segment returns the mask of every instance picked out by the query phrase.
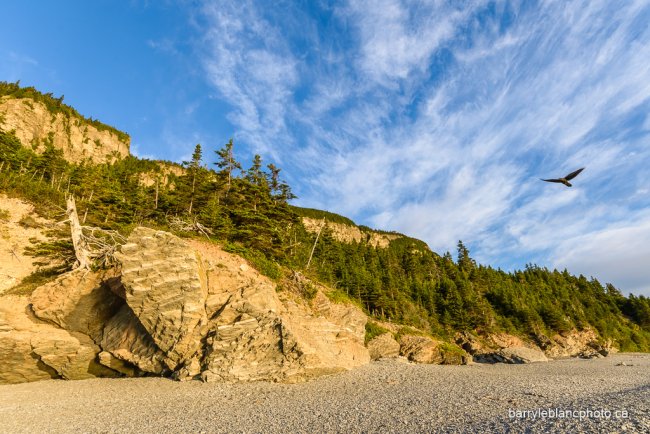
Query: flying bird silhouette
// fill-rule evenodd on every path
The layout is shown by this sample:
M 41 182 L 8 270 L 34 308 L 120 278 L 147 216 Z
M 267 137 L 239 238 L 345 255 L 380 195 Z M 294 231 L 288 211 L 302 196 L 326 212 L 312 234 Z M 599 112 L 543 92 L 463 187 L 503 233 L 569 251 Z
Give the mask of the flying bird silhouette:
M 568 187 L 572 187 L 572 184 L 568 181 L 574 178 L 584 170 L 584 168 L 581 168 L 569 174 L 562 178 L 554 179 L 540 179 L 547 182 L 561 183 L 567 186 Z

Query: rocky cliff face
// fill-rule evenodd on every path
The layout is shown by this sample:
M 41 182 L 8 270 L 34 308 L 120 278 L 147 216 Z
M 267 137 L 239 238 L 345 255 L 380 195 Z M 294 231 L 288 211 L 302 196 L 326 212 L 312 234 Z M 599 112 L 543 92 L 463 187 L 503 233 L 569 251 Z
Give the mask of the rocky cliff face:
M 360 242 L 364 241 L 375 247 L 386 248 L 392 240 L 402 237 L 397 234 L 387 234 L 371 231 L 363 231 L 358 227 L 329 221 L 325 220 L 325 228 L 329 229 L 336 240 L 345 243 Z M 324 221 L 307 217 L 303 217 L 302 221 L 307 231 L 314 233 L 318 233 Z
M 0 296 L 0 359 L 5 367 L 0 375 L 0 384 L 52 378 L 78 379 L 99 376 L 169 375 L 178 379 L 201 378 L 206 381 L 239 381 L 268 380 L 293 382 L 353 368 L 369 362 L 370 358 L 364 343 L 366 316 L 355 306 L 332 303 L 320 292 L 311 303 L 287 291 L 278 292 L 275 283 L 255 271 L 241 258 L 224 252 L 216 245 L 195 241 L 184 241 L 168 233 L 137 227 L 120 253 L 121 270 L 101 273 L 76 271 L 62 275 L 54 281 L 36 289 L 30 297 Z
M 54 114 L 49 111 L 45 105 L 29 98 L 16 98 L 5 96 L 0 99 L 0 129 L 7 131 L 13 131 L 24 146 L 34 146 L 37 152 L 43 152 L 45 142 L 51 142 L 55 148 L 62 150 L 66 161 L 77 162 L 88 159 L 96 163 L 101 163 L 129 156 L 130 140 L 118 137 L 114 132 L 107 130 L 101 130 L 81 118 L 69 117 L 61 113 Z

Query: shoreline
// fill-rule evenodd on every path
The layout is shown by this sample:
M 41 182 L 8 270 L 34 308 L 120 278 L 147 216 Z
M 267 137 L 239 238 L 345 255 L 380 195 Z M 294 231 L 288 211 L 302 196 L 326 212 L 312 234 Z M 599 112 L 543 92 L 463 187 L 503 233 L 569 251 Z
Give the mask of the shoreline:
M 261 382 L 227 384 L 223 383 L 181 382 L 155 377 L 66 381 L 54 380 L 0 386 L 0 433 L 40 432 L 57 433 L 84 432 L 435 432 L 528 430 L 589 432 L 602 431 L 650 432 L 650 354 L 623 353 L 600 359 L 563 359 L 523 365 L 477 364 L 462 366 L 416 365 L 397 359 L 374 362 L 354 370 L 297 384 Z M 581 419 L 579 412 L 567 418 L 543 416 L 540 410 L 562 409 L 587 412 Z M 598 417 L 593 411 L 611 411 L 611 418 Z M 625 410 L 628 417 L 613 413 Z

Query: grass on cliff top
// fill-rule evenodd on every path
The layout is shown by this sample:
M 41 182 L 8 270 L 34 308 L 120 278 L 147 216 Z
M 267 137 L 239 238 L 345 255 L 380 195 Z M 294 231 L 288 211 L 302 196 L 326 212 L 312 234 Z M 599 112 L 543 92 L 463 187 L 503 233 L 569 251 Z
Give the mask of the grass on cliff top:
M 334 223 L 338 223 L 348 225 L 355 227 L 358 227 L 352 220 L 346 217 L 330 212 L 321 210 L 309 208 L 305 208 L 294 206 L 289 206 L 293 211 L 300 216 L 320 220 L 324 218 L 329 221 Z

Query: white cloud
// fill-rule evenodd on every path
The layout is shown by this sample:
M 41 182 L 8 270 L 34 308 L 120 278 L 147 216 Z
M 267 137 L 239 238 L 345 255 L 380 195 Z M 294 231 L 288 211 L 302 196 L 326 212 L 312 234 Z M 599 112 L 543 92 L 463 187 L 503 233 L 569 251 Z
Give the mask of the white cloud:
M 650 263 L 650 215 L 646 212 L 623 224 L 615 224 L 585 235 L 581 235 L 570 238 L 561 243 L 557 250 L 560 255 L 554 260 L 554 266 L 561 269 L 565 267 L 575 273 L 581 273 L 589 277 L 593 276 L 603 282 L 612 283 L 626 293 L 630 292 L 650 296 L 650 273 L 647 268 Z
M 643 135 L 631 130 L 628 120 L 638 116 L 650 102 L 650 33 L 643 17 L 650 16 L 650 6 L 642 1 L 621 6 L 606 2 L 543 2 L 533 8 L 497 2 L 492 13 L 485 2 L 471 2 L 458 8 L 453 2 L 358 1 L 334 7 L 333 26 L 348 32 L 338 43 L 323 43 L 332 34 L 319 35 L 314 23 L 303 23 L 312 51 L 306 54 L 291 44 L 295 22 L 272 19 L 252 2 L 206 5 L 203 12 L 209 23 L 205 64 L 209 80 L 233 108 L 229 116 L 242 140 L 284 162 L 300 183 L 295 189 L 304 194 L 302 204 L 332 210 L 385 229 L 394 229 L 426 240 L 435 250 L 453 250 L 459 238 L 471 246 L 476 257 L 494 264 L 556 263 L 557 257 L 583 267 L 564 251 L 569 240 L 606 237 L 602 233 L 621 226 L 629 230 L 610 234 L 623 237 L 646 225 L 649 219 L 631 211 L 649 205 L 640 192 L 647 187 L 650 155 Z M 586 165 L 572 189 L 542 182 L 537 178 L 562 175 Z M 646 116 L 644 130 L 650 130 Z
M 286 110 L 291 104 L 293 88 L 297 81 L 296 60 L 286 46 L 278 29 L 272 26 L 260 15 L 251 1 L 244 2 L 206 3 L 202 9 L 203 17 L 209 22 L 205 37 L 205 51 L 204 64 L 209 80 L 233 109 L 228 118 L 239 128 L 239 137 L 253 146 L 256 152 L 274 154 L 273 142 L 289 137 L 285 122 Z

